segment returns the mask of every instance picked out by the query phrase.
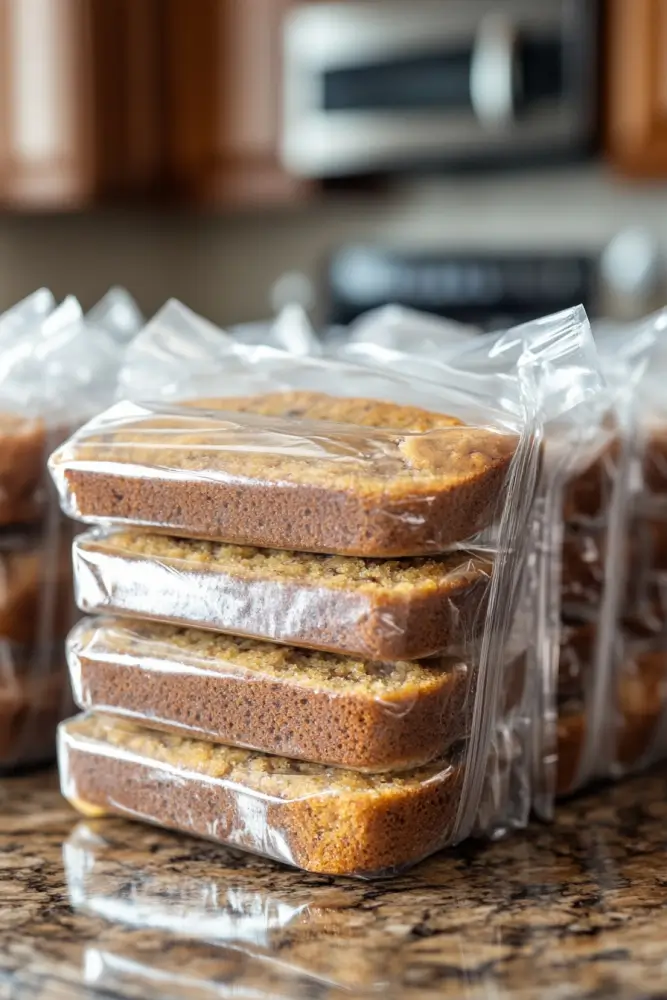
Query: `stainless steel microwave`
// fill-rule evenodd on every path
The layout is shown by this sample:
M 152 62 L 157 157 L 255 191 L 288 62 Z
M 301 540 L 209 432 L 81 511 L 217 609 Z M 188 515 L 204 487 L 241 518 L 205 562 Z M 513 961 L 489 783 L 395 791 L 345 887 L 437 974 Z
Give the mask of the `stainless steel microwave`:
M 298 3 L 289 13 L 284 24 L 284 64 L 282 156 L 287 169 L 307 177 L 329 177 L 404 168 L 414 165 L 496 160 L 575 152 L 591 142 L 595 119 L 597 13 L 594 0 L 359 0 L 355 2 Z

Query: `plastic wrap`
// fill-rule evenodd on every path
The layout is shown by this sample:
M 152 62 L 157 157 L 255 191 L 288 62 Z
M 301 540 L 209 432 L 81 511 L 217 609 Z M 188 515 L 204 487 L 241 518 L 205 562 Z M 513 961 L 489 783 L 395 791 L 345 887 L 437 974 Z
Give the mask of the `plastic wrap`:
M 276 348 L 298 356 L 321 356 L 322 346 L 311 325 L 303 308 L 297 304 L 284 307 L 274 320 L 261 323 L 247 323 L 230 328 L 230 335 L 241 343 L 248 345 L 264 345 Z
M 66 512 L 85 521 L 150 527 L 179 535 L 267 547 L 375 557 L 431 554 L 471 537 L 491 525 L 505 503 L 514 468 L 525 464 L 526 447 L 516 417 L 512 423 L 463 385 L 426 392 L 405 379 L 326 360 L 297 358 L 266 348 L 247 348 L 191 320 L 188 328 L 180 329 L 175 321 L 186 319 L 172 303 L 145 329 L 130 348 L 120 384 L 146 399 L 155 392 L 189 401 L 188 406 L 165 402 L 121 403 L 86 426 L 52 457 L 51 466 Z
M 123 287 L 112 287 L 103 297 L 86 315 L 87 322 L 93 327 L 109 333 L 120 343 L 129 344 L 144 326 L 145 320 L 135 300 Z
M 349 326 L 348 344 L 375 345 L 408 354 L 415 354 L 425 357 L 438 357 L 443 351 L 448 353 L 454 347 L 465 347 L 473 339 L 479 339 L 483 334 L 476 327 L 401 306 L 392 304 L 365 312 Z
M 350 910 L 363 901 L 368 887 L 362 882 L 331 886 L 326 879 L 303 879 L 296 873 L 261 864 L 215 845 L 200 844 L 185 856 L 180 838 L 165 837 L 148 825 L 139 831 L 116 819 L 79 821 L 62 848 L 69 903 L 76 912 L 106 921 L 84 960 L 86 984 L 124 995 L 123 985 L 142 998 L 173 996 L 202 999 L 210 994 L 220 1000 L 219 981 L 224 971 L 225 993 L 250 1000 L 288 999 L 322 993 L 328 998 L 374 993 L 398 980 L 391 956 L 401 963 L 394 933 L 379 934 L 380 947 L 369 949 L 367 935 L 350 923 Z M 367 925 L 377 927 L 377 911 L 366 910 Z M 405 924 L 388 911 L 384 920 L 402 929 Z M 434 884 L 429 893 L 437 901 L 439 889 Z M 337 931 L 347 929 L 350 937 L 343 941 Z M 164 949 L 164 932 L 170 935 L 170 948 Z M 127 927 L 150 933 L 126 934 Z M 146 938 L 154 942 L 145 954 Z M 289 955 L 285 954 L 285 939 L 290 941 Z M 449 913 L 454 928 L 455 914 Z
M 517 386 L 527 363 L 533 370 L 534 392 L 540 401 L 544 427 L 544 459 L 533 509 L 526 586 L 533 611 L 536 640 L 532 648 L 534 671 L 540 685 L 534 733 L 535 807 L 544 816 L 552 815 L 554 793 L 581 785 L 597 772 L 602 734 L 609 735 L 612 694 L 609 646 L 618 590 L 607 569 L 618 558 L 616 526 L 623 520 L 627 461 L 621 430 L 632 379 L 608 387 L 582 310 L 574 310 L 496 335 L 481 335 L 456 325 L 394 306 L 362 317 L 350 344 L 338 351 L 343 358 L 367 360 L 434 380 L 454 367 L 485 384 L 499 406 L 513 413 L 517 405 Z M 602 624 L 586 647 L 591 667 L 579 673 L 580 688 L 574 709 L 571 695 L 561 691 L 572 685 L 572 663 L 568 645 L 572 629 L 597 620 Z M 588 712 L 590 718 L 559 773 L 560 716 Z M 563 339 L 560 330 L 569 328 L 569 336 Z
M 264 881 L 258 883 L 255 869 L 238 869 L 235 855 L 211 848 L 209 861 L 218 861 L 218 870 L 199 857 L 195 863 L 197 871 L 192 873 L 192 862 L 184 867 L 163 863 L 160 856 L 179 849 L 176 838 L 171 843 L 149 826 L 140 832 L 137 845 L 137 831 L 113 820 L 80 820 L 63 845 L 63 858 L 69 901 L 74 910 L 85 912 L 112 923 L 188 937 L 219 944 L 254 947 L 260 954 L 275 944 L 274 935 L 308 918 L 311 906 L 320 914 L 317 888 L 289 883 L 270 891 Z M 237 881 L 232 885 L 219 867 L 236 868 Z M 321 886 L 322 908 L 326 907 L 328 890 Z M 270 879 L 274 871 L 267 865 L 262 874 Z M 134 892 L 126 893 L 129 872 Z M 282 873 L 292 879 L 294 873 Z
M 667 376 L 667 352 L 664 346 L 664 335 L 667 328 L 667 309 L 631 327 L 616 331 L 617 338 L 640 343 L 651 337 L 654 341 L 649 362 L 636 394 L 635 421 L 629 432 L 632 455 L 631 480 L 631 507 L 624 537 L 625 559 L 619 570 L 625 591 L 616 623 L 614 655 L 616 669 L 615 704 L 616 742 L 611 751 L 613 775 L 623 775 L 667 756 L 667 480 L 666 476 L 667 406 L 663 387 Z
M 585 620 L 588 615 L 597 613 L 602 603 L 607 567 L 607 526 L 586 525 L 579 523 L 570 523 L 565 525 L 563 539 L 561 587 L 561 598 L 564 615 Z
M 444 561 L 491 557 L 492 566 L 474 612 L 484 621 L 464 623 L 465 690 L 460 689 L 464 735 L 454 782 L 446 782 L 455 815 L 451 826 L 444 815 L 436 846 L 465 838 L 473 829 L 489 833 L 525 822 L 528 779 L 515 764 L 531 710 L 532 683 L 525 668 L 515 668 L 533 637 L 520 612 L 527 525 L 539 468 L 541 431 L 529 376 L 513 382 L 514 409 L 499 407 L 480 381 L 452 371 L 450 381 L 436 385 L 352 364 L 285 355 L 265 347 L 247 348 L 172 302 L 132 343 L 120 384 L 136 401 L 146 394 L 157 402 L 122 402 L 80 431 L 53 456 L 50 465 L 67 511 L 92 520 L 185 535 L 203 534 L 232 543 L 359 556 L 436 554 L 450 546 Z M 358 609 L 349 616 L 354 627 L 341 628 L 329 612 L 320 626 L 324 644 L 351 652 L 353 643 L 396 654 L 402 642 L 425 643 L 429 649 L 456 639 L 447 633 L 464 611 L 449 616 L 434 639 L 404 575 L 400 591 L 417 616 L 413 628 L 397 605 L 362 638 Z M 249 630 L 259 614 L 271 638 L 302 642 L 314 633 L 294 601 L 294 622 L 281 613 L 276 582 L 271 596 L 277 612 L 245 598 L 233 615 Z M 157 615 L 191 604 L 182 575 L 154 560 L 146 572 L 168 574 L 174 594 L 155 604 Z M 412 698 L 395 713 L 406 717 L 389 723 L 383 709 L 381 729 L 399 729 L 415 738 L 414 722 L 426 702 Z M 184 722 L 162 700 L 158 685 L 139 710 L 146 719 Z M 375 607 L 390 604 L 380 569 L 357 559 L 344 563 L 359 575 L 375 576 Z M 303 725 L 304 708 L 292 725 L 275 727 L 283 748 L 298 754 L 298 731 Z M 231 626 L 215 592 L 211 607 L 197 610 L 198 624 Z M 91 565 L 112 535 L 77 546 L 77 561 Z M 428 739 L 430 760 L 452 742 L 440 709 L 439 732 Z M 125 581 L 101 585 L 119 605 L 139 599 Z M 125 660 L 134 685 L 148 682 L 151 671 Z M 301 556 L 301 565 L 336 564 L 320 556 Z M 304 657 L 286 649 L 273 650 L 276 660 Z M 201 688 L 202 674 L 188 667 L 187 681 Z M 441 689 L 448 670 L 432 665 Z M 211 552 L 213 548 L 195 541 L 188 551 Z M 356 723 L 348 725 L 345 739 L 356 739 Z M 275 828 L 262 834 L 269 841 L 280 837 Z M 489 463 L 489 452 L 498 447 L 498 461 Z M 165 648 L 156 660 L 166 670 Z M 199 595 L 204 573 L 195 573 Z M 394 567 L 391 572 L 406 575 L 406 567 Z M 361 743 L 372 743 L 369 727 Z M 99 708 L 103 695 L 88 702 Z
M 41 292 L 17 307 L 24 321 L 15 325 L 13 337 L 0 353 L 0 637 L 0 769 L 6 770 L 51 759 L 55 752 L 55 733 L 58 722 L 73 709 L 64 652 L 64 638 L 78 616 L 72 594 L 71 543 L 76 528 L 62 517 L 47 471 L 47 455 L 83 420 L 112 399 L 123 347 L 114 338 L 84 321 L 79 303 L 71 297 L 49 312 L 50 294 Z
M 45 460 L 50 450 L 67 436 L 71 428 L 44 419 L 44 413 L 31 396 L 31 386 L 20 383 L 15 374 L 16 370 L 44 336 L 53 335 L 82 315 L 77 300 L 67 298 L 57 309 L 53 309 L 53 296 L 45 289 L 41 289 L 11 309 L 0 317 L 0 527 L 38 522 L 42 516 L 45 498 L 44 481 Z
M 0 351 L 12 346 L 18 338 L 31 331 L 45 320 L 55 308 L 56 304 L 54 297 L 48 289 L 42 287 L 0 315 Z
M 75 700 L 79 707 L 116 715 L 180 734 L 299 759 L 365 771 L 403 770 L 442 758 L 455 745 L 469 737 L 478 672 L 478 653 L 440 655 L 424 661 L 377 662 L 157 623 L 102 618 L 82 620 L 68 641 L 68 659 Z M 523 659 L 520 655 L 504 672 L 507 689 L 501 693 L 502 712 L 509 713 L 521 697 L 524 682 Z
M 44 530 L 40 527 L 0 532 L 0 774 L 17 766 L 47 761 L 53 757 L 55 726 L 73 709 L 63 647 L 64 639 L 76 616 L 72 596 L 71 531 Z
M 636 703 L 636 687 L 622 683 L 617 667 L 620 655 L 616 625 L 626 599 L 626 584 L 634 574 L 633 553 L 625 542 L 631 507 L 633 447 L 636 419 L 636 393 L 655 345 L 655 331 L 646 329 L 632 339 L 623 330 L 596 328 L 596 340 L 609 390 L 610 404 L 603 429 L 614 432 L 594 463 L 569 481 L 565 494 L 563 556 L 561 575 L 562 611 L 571 625 L 562 625 L 563 637 L 567 636 L 574 622 L 578 622 L 578 651 L 581 655 L 580 688 L 575 698 L 563 689 L 568 681 L 558 679 L 558 745 L 559 759 L 557 789 L 560 795 L 575 791 L 593 779 L 608 776 L 612 768 L 615 734 L 619 721 L 631 733 L 636 730 L 638 716 L 628 709 L 628 698 Z M 561 674 L 568 674 L 566 644 L 561 647 Z M 628 650 L 629 662 L 634 662 L 634 651 Z M 589 646 L 584 637 L 596 637 Z
M 394 418 L 391 408 L 380 416 L 380 428 L 363 424 L 374 420 L 374 405 L 366 400 L 346 401 L 322 394 L 301 393 L 288 392 L 206 402 L 205 408 L 121 403 L 84 427 L 50 460 L 66 513 L 86 521 L 149 527 L 175 534 L 264 547 L 375 557 L 421 555 L 438 552 L 485 529 L 493 522 L 510 480 L 510 470 L 520 437 L 489 427 L 474 427 L 422 411 L 408 417 L 413 427 L 424 421 L 427 430 L 384 431 Z M 331 415 L 331 421 L 289 416 L 311 408 Z M 351 427 L 342 423 L 356 407 L 358 417 L 349 416 Z M 400 408 L 395 415 L 403 420 L 407 409 Z
M 87 613 L 110 613 L 197 626 L 240 635 L 322 649 L 379 661 L 410 660 L 469 645 L 478 639 L 484 627 L 493 567 L 493 554 L 459 551 L 429 558 L 384 561 L 240 547 L 161 535 L 112 530 L 90 532 L 79 536 L 73 548 L 77 603 Z
M 101 716 L 84 716 L 63 725 L 60 730 L 59 757 L 62 791 L 66 798 L 87 815 L 118 813 L 218 841 L 315 872 L 334 875 L 374 876 L 400 871 L 448 843 L 454 834 L 465 769 L 458 757 L 397 775 L 368 775 L 224 747 L 165 734 Z
M 66 635 L 74 613 L 72 590 L 72 568 L 70 555 L 72 532 L 66 524 L 58 536 L 58 550 L 54 553 L 45 550 L 45 543 L 51 542 L 50 538 L 45 539 L 41 528 L 29 530 L 6 530 L 0 534 L 0 637 L 13 643 L 28 644 L 45 631 L 49 640 L 53 636 L 62 640 Z M 53 621 L 46 630 L 40 626 L 40 614 L 49 607 L 49 616 Z

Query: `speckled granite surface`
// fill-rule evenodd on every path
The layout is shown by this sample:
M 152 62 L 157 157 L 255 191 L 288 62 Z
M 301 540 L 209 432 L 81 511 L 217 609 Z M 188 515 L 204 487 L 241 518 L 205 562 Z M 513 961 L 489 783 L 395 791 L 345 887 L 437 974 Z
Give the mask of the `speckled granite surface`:
M 379 995 L 398 1000 L 453 997 L 473 1000 L 667 997 L 667 769 L 652 775 L 584 797 L 562 809 L 554 827 L 535 826 L 526 835 L 482 848 L 475 845 L 435 858 L 400 879 L 373 884 L 303 875 L 271 863 L 119 820 L 79 821 L 57 794 L 54 775 L 0 781 L 0 1000 L 81 1000 L 96 997 L 205 1000 L 211 997 L 314 999 Z

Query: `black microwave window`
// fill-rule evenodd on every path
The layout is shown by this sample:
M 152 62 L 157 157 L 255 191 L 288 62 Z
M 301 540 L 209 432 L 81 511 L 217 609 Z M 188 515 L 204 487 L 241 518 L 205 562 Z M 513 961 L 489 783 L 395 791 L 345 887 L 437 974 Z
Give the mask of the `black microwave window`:
M 564 85 L 563 48 L 560 39 L 548 39 L 526 38 L 519 47 L 520 89 L 523 101 L 528 104 L 544 100 L 557 99 L 563 97 Z
M 412 57 L 396 57 L 364 65 L 327 70 L 323 78 L 323 105 L 326 112 L 349 111 L 392 112 L 415 111 L 471 111 L 470 79 L 472 55 L 472 46 Z M 564 85 L 563 50 L 561 38 L 524 37 L 519 39 L 516 58 L 517 84 L 515 96 L 519 110 L 543 101 L 562 98 Z
M 470 82 L 471 49 L 470 48 L 414 57 L 398 57 L 366 65 L 333 69 L 325 72 L 323 82 L 323 103 L 325 111 L 395 111 L 470 110 Z

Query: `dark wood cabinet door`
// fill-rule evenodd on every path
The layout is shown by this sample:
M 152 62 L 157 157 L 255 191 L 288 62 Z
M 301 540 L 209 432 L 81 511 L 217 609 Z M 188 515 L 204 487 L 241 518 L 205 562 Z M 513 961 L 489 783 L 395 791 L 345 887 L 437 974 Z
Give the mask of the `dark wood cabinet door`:
M 207 204 L 233 205 L 279 203 L 301 197 L 309 190 L 307 184 L 288 175 L 279 163 L 278 149 L 281 111 L 281 79 L 282 22 L 293 0 L 179 0 L 165 0 L 165 111 L 168 172 L 173 191 L 182 200 Z
M 161 147 L 160 0 L 0 0 L 0 203 L 14 207 L 58 209 L 81 206 L 116 195 L 126 196 L 156 188 L 159 182 L 162 153 Z
M 608 0 L 607 33 L 606 137 L 608 153 L 613 164 L 626 175 L 640 177 L 667 177 L 667 0 Z
M 162 189 L 163 149 L 162 0 L 92 0 L 91 39 L 93 74 L 94 117 L 93 124 L 95 173 L 98 188 L 105 196 L 140 197 L 159 195 Z
M 10 205 L 69 206 L 91 196 L 94 187 L 93 166 L 91 87 L 90 11 L 82 0 L 0 0 L 0 201 Z

